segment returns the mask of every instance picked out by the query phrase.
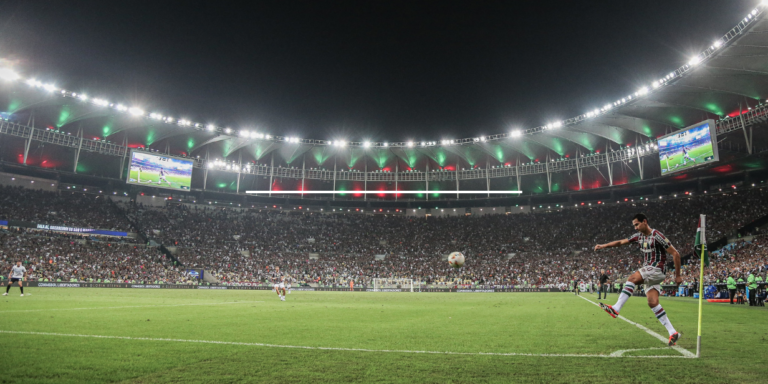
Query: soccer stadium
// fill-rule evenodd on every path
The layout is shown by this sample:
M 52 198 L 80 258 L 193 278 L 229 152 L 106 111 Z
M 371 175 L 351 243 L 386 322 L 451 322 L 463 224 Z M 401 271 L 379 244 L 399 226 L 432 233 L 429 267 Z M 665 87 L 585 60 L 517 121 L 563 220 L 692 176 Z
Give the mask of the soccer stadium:
M 0 72 L 0 281 L 5 289 L 0 305 L 0 344 L 6 352 L 0 364 L 1 383 L 247 383 L 552 383 L 695 383 L 764 382 L 768 373 L 765 348 L 768 314 L 765 310 L 768 249 L 768 3 L 720 3 L 706 7 L 738 8 L 738 18 L 713 13 L 707 17 L 729 27 L 712 36 L 675 36 L 699 47 L 682 64 L 658 59 L 637 66 L 658 71 L 636 74 L 630 82 L 599 80 L 600 98 L 582 113 L 534 124 L 498 125 L 482 134 L 475 128 L 382 130 L 362 126 L 332 131 L 282 128 L 281 123 L 248 123 L 236 112 L 197 108 L 226 94 L 227 87 L 154 92 L 162 86 L 130 73 L 156 70 L 172 78 L 175 70 L 121 66 L 100 71 L 79 68 L 85 61 L 99 61 L 105 37 L 88 29 L 90 41 L 71 41 L 72 46 L 92 46 L 92 55 L 69 62 L 59 60 L 71 46 L 48 52 L 44 40 L 63 41 L 74 31 L 40 35 L 38 43 L 17 42 L 36 27 L 22 25 L 39 16 L 41 29 L 52 19 L 87 13 L 85 3 L 50 9 L 14 1 L 0 4 L 0 27 Z M 199 22 L 207 11 L 188 21 L 216 39 L 193 44 L 197 56 L 228 37 Z M 152 27 L 139 22 L 101 21 L 118 40 L 126 30 Z M 324 105 L 314 92 L 288 96 L 286 104 Z M 204 82 L 209 70 L 196 69 L 183 83 Z M 329 93 L 360 92 L 323 83 Z M 269 83 L 237 79 L 251 88 L 268 87 Z M 579 67 L 552 69 L 579 78 Z M 128 50 L 152 41 L 124 40 Z M 376 15 L 359 27 L 380 28 Z M 125 78 L 138 89 L 114 89 Z M 163 61 L 194 66 L 169 54 Z M 653 39 L 647 44 L 661 51 L 665 43 Z M 350 113 L 320 108 L 324 116 Z M 452 96 L 431 88 L 435 98 Z M 679 20 L 692 26 L 707 21 Z

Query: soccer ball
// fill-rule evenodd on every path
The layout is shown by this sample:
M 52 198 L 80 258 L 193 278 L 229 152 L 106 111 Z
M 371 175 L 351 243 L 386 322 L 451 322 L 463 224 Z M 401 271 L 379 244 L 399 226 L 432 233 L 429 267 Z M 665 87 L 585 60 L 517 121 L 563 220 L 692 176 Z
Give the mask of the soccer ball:
M 465 261 L 465 256 L 460 252 L 451 252 L 453 253 L 449 254 L 448 259 L 450 265 L 455 268 L 459 268 L 463 266 Z

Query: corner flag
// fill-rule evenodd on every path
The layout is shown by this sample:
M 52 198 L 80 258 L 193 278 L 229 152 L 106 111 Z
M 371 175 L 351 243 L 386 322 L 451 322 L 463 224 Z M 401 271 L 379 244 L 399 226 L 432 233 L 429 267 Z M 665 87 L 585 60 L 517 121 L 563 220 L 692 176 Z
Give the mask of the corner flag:
M 703 290 L 704 282 L 704 267 L 709 265 L 709 254 L 706 243 L 705 228 L 706 216 L 702 214 L 699 219 L 699 223 L 696 235 L 694 248 L 696 253 L 701 255 L 699 285 L 699 300 L 698 323 L 697 349 L 696 356 L 697 358 L 701 356 L 701 339 L 702 317 Z
M 695 239 L 694 248 L 696 255 L 702 255 L 702 265 L 707 267 L 710 265 L 709 258 L 709 253 L 707 249 L 705 231 L 705 215 L 700 215 L 699 223 Z

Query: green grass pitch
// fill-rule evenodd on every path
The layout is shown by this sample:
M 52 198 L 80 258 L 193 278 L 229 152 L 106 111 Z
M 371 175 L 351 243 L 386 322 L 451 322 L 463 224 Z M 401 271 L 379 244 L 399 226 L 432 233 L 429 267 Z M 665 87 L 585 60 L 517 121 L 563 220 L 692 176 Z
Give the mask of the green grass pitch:
M 696 163 L 686 159 L 687 164 L 683 165 L 683 157 L 682 152 L 678 152 L 671 156 L 668 161 L 669 167 L 669 171 L 667 171 L 667 160 L 662 158 L 660 161 L 661 167 L 663 173 L 679 170 L 702 164 L 705 160 L 706 157 L 714 156 L 714 154 L 711 145 L 704 145 L 693 148 L 689 152 L 689 156 L 695 159 Z
M 569 293 L 405 293 L 292 292 L 283 303 L 270 291 L 138 290 L 120 289 L 29 288 L 23 298 L 14 287 L 10 296 L 0 298 L 0 346 L 4 352 L 0 364 L 0 383 L 77 383 L 100 382 L 129 383 L 369 383 L 510 383 L 514 382 L 569 383 L 650 383 L 655 382 L 688 383 L 760 382 L 766 381 L 765 340 L 768 335 L 767 309 L 705 303 L 702 358 L 688 358 L 640 328 L 620 319 L 613 319 L 589 301 Z M 695 353 L 698 302 L 691 299 L 662 298 L 661 302 L 682 337 L 678 346 Z M 621 315 L 665 337 L 667 333 L 641 297 L 632 297 Z M 596 294 L 583 294 L 585 298 L 597 303 Z M 612 293 L 607 301 L 613 304 L 617 296 Z
M 147 184 L 166 188 L 181 189 L 183 185 L 187 190 L 190 186 L 190 181 L 188 177 L 173 175 L 167 175 L 166 179 L 171 183 L 170 187 L 166 181 L 161 181 L 160 184 L 156 184 L 160 181 L 158 172 L 141 171 L 141 179 L 139 183 L 138 178 L 138 171 L 131 169 L 129 176 L 129 183 L 138 184 L 142 185 Z

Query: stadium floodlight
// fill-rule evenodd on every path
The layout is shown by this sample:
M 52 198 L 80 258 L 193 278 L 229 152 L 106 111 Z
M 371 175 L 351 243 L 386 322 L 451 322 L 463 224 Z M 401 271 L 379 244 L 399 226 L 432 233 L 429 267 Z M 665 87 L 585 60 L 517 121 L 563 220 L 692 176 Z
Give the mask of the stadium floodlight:
M 101 99 L 96 98 L 91 100 L 93 104 L 95 104 L 99 106 L 106 106 L 110 103 L 107 100 Z
M 363 143 L 363 147 L 365 148 L 369 148 L 371 145 L 371 143 L 367 141 Z
M 659 81 L 653 81 L 652 86 L 655 89 L 659 87 L 661 85 Z
M 215 131 L 216 127 L 212 124 L 208 124 L 206 128 L 207 128 L 207 130 L 211 131 Z
M 52 92 L 56 90 L 56 88 L 54 84 L 50 83 L 46 84 L 45 83 L 42 87 L 47 91 Z
M 225 128 L 224 132 L 227 134 L 231 134 L 232 130 L 231 128 Z
M 701 58 L 697 55 L 690 60 L 688 64 L 691 66 L 694 66 L 700 63 L 701 62 Z
M 553 123 L 552 122 L 552 127 L 554 128 L 558 128 L 562 127 L 563 124 L 562 121 L 557 121 Z
M 387 147 L 390 145 L 386 142 L 385 141 L 382 145 L 384 146 L 382 147 Z
M 123 112 L 128 110 L 128 107 L 125 106 L 121 104 L 119 104 L 114 108 L 117 109 L 119 111 Z
M 146 113 L 144 111 L 138 108 L 134 107 L 133 107 L 128 110 L 131 115 L 138 116 L 142 116 Z
M 340 141 L 336 141 L 336 145 L 340 147 L 344 147 L 346 146 L 346 142 L 343 140 L 338 140 Z
M 88 96 L 86 94 L 82 94 L 78 95 L 74 93 L 73 92 L 73 96 L 77 96 L 81 101 L 86 101 L 88 100 Z
M 639 89 L 637 93 L 639 95 L 644 95 L 648 93 L 649 91 L 650 90 L 646 87 L 643 87 Z
M 511 136 L 514 137 L 521 137 L 522 135 L 522 131 L 518 129 L 511 131 Z
M 714 45 L 715 48 L 719 48 L 723 44 L 722 40 L 719 40 L 715 41 L 713 45 Z
M 250 136 L 250 132 L 249 132 L 246 130 L 241 130 L 239 133 L 241 137 L 245 137 L 246 138 Z
M 407 145 L 409 148 L 414 146 L 414 143 L 411 141 L 410 141 L 406 143 L 408 144 Z
M 17 73 L 9 68 L 0 68 L 0 79 L 4 80 L 5 81 L 14 81 L 19 79 L 22 77 Z

